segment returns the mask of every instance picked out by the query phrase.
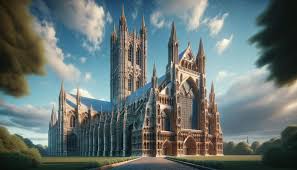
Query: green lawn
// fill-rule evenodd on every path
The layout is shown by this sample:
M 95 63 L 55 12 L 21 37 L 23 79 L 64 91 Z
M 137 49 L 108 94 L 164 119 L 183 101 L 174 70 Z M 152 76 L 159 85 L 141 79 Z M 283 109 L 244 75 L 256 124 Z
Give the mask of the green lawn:
M 106 165 L 124 161 L 134 159 L 137 157 L 43 157 L 42 159 L 42 163 L 40 167 L 31 169 L 32 170 L 82 170 L 92 168 L 100 167 Z
M 280 168 L 274 168 L 266 166 L 261 163 L 261 156 L 257 155 L 228 155 L 226 156 L 201 156 L 181 157 L 171 157 L 172 159 L 176 159 L 192 163 L 209 167 L 212 167 L 217 169 L 228 170 L 290 170 L 292 169 Z

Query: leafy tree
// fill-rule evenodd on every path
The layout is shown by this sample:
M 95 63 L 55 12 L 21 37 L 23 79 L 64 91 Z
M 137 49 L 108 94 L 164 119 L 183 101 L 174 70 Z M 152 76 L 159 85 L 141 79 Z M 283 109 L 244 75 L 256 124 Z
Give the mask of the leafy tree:
M 259 154 L 263 154 L 269 150 L 271 148 L 273 148 L 280 147 L 281 143 L 281 140 L 279 139 L 274 138 L 270 139 L 271 140 L 265 142 L 257 149 L 256 153 Z
M 232 155 L 234 152 L 235 145 L 234 142 L 230 141 L 232 142 L 224 143 L 223 146 L 224 147 L 223 150 L 224 154 L 227 155 Z
M 287 127 L 286 126 L 285 130 L 282 131 L 281 136 L 283 147 L 288 150 L 292 149 L 293 150 L 297 150 L 297 125 L 292 125 Z
M 240 155 L 249 155 L 253 153 L 253 151 L 248 144 L 244 142 L 241 142 L 237 144 L 234 149 L 234 153 Z
M 267 65 L 270 72 L 268 80 L 274 80 L 277 84 L 281 86 L 291 84 L 296 80 L 297 76 L 297 69 L 296 65 L 297 61 L 296 48 L 295 46 L 297 37 L 297 25 L 293 18 L 297 17 L 295 1 L 271 0 L 269 4 L 265 11 L 257 18 L 257 25 L 263 28 L 260 31 L 250 38 L 250 42 L 256 45 L 260 50 L 260 56 L 256 63 L 258 67 L 262 67 Z
M 254 141 L 251 146 L 251 148 L 253 151 L 253 153 L 256 153 L 258 149 L 261 145 L 260 142 L 256 141 Z

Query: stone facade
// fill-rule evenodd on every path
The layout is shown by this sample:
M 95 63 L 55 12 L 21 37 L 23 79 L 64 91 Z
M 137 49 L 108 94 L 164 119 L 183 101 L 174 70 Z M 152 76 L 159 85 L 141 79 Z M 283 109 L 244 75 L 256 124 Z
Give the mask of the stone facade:
M 111 97 L 110 102 L 93 99 L 81 96 L 78 89 L 76 95 L 65 92 L 62 82 L 59 98 L 58 114 L 53 109 L 49 126 L 48 137 L 49 151 L 51 155 L 62 156 L 80 155 L 85 156 L 125 156 L 136 155 L 140 156 L 189 155 L 223 155 L 223 138 L 220 123 L 220 114 L 217 109 L 213 82 L 207 99 L 205 66 L 206 58 L 201 39 L 198 52 L 195 57 L 189 43 L 186 49 L 179 53 L 176 29 L 173 22 L 168 45 L 168 62 L 164 76 L 157 77 L 155 65 L 150 83 L 146 83 L 147 49 L 147 30 L 143 17 L 139 35 L 134 30 L 131 34 L 128 30 L 124 9 L 122 9 L 118 30 L 115 28 L 111 34 L 110 47 L 110 87 Z

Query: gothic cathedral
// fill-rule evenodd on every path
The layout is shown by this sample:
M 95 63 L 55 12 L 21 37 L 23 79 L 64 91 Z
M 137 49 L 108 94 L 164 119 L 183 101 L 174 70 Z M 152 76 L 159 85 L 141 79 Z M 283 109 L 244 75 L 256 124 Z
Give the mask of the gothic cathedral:
M 115 26 L 110 38 L 110 102 L 85 97 L 79 94 L 79 88 L 76 95 L 66 92 L 62 83 L 59 98 L 59 104 L 57 114 L 53 107 L 48 134 L 48 142 L 50 155 L 61 156 L 71 156 L 75 155 L 86 156 L 157 156 L 173 155 L 177 156 L 190 155 L 223 155 L 223 138 L 220 123 L 220 116 L 215 99 L 214 86 L 212 82 L 209 98 L 207 98 L 205 65 L 206 59 L 201 38 L 197 55 L 194 55 L 189 44 L 186 49 L 179 53 L 179 46 L 175 26 L 173 22 L 168 43 L 168 63 L 166 67 L 166 72 L 158 78 L 155 64 L 149 84 L 146 79 L 147 59 L 147 30 L 143 17 L 140 31 L 129 32 L 123 8 L 117 29 Z

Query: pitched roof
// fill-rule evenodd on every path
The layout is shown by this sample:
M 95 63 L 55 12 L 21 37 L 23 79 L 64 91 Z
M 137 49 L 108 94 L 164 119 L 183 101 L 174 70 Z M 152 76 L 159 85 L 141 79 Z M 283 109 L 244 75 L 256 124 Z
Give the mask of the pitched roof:
M 126 100 L 126 104 L 130 104 L 139 99 L 144 97 L 146 93 L 150 89 L 152 85 L 151 86 L 151 82 L 148 83 L 142 87 L 133 92 L 128 96 Z M 158 79 L 158 84 L 160 84 L 165 80 L 166 76 L 164 75 L 159 78 Z
M 90 98 L 82 96 L 80 96 L 80 100 L 82 105 L 86 106 L 88 108 L 92 107 L 95 111 L 100 112 L 102 107 L 102 111 L 105 112 L 111 112 L 112 110 L 112 106 L 111 102 L 107 101 L 105 101 L 97 99 Z M 76 106 L 76 100 L 72 100 L 76 98 L 76 95 L 68 93 L 66 94 L 68 94 L 66 98 L 66 103 L 72 107 L 75 108 Z M 73 98 L 71 98 L 72 96 Z

